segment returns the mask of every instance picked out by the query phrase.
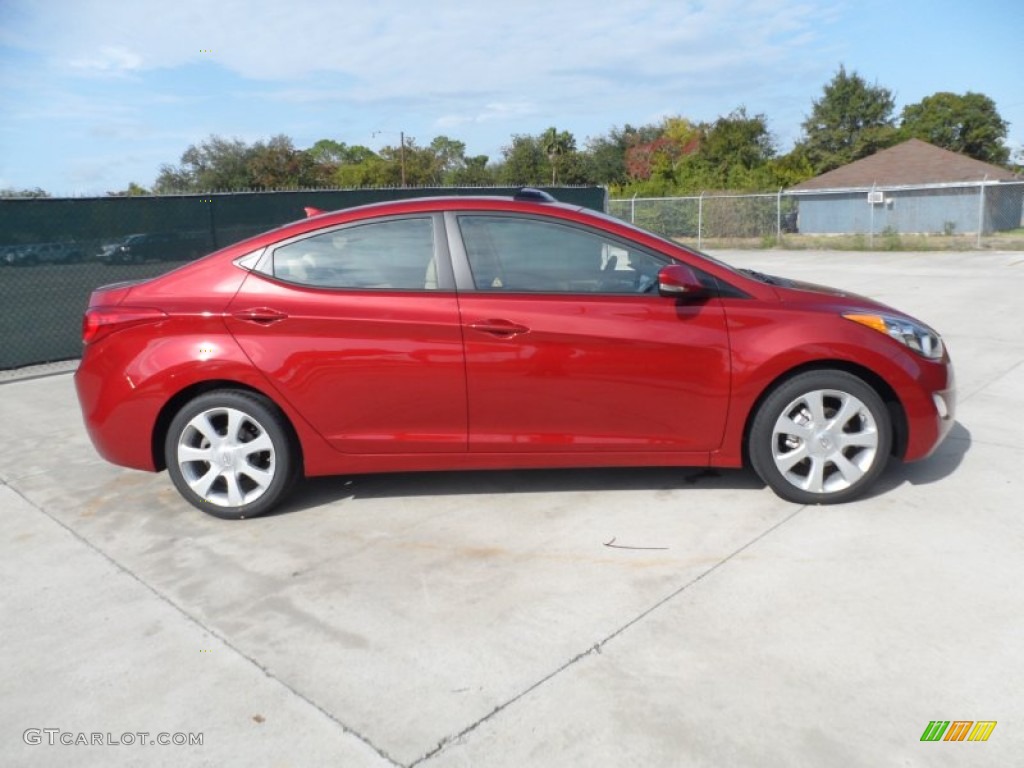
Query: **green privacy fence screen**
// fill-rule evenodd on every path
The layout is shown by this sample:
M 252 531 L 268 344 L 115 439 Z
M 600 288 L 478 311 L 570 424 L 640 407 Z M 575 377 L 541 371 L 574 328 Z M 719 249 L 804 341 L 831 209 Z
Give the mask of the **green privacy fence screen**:
M 517 188 L 445 188 L 421 188 L 218 193 L 197 195 L 141 197 L 0 199 L 0 370 L 79 357 L 81 348 L 80 335 L 81 318 L 91 291 L 101 285 L 153 276 L 227 245 L 304 216 L 304 206 L 335 210 L 379 201 L 433 195 L 511 195 Z M 546 188 L 560 201 L 604 211 L 605 189 L 597 187 Z

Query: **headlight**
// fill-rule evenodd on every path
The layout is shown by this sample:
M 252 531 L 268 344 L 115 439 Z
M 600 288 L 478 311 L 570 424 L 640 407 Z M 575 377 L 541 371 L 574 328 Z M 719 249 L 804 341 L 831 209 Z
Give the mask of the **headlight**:
M 944 347 L 941 337 L 936 333 L 927 327 L 908 319 L 876 314 L 843 313 L 843 317 L 883 333 L 895 339 L 916 352 L 929 359 L 939 359 L 943 356 Z

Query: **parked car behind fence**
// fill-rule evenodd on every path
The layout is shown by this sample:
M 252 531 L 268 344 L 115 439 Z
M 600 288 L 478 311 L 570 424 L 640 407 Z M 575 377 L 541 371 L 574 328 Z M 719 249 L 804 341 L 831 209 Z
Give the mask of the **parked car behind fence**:
M 84 257 L 84 251 L 74 242 L 38 243 L 20 246 L 8 247 L 3 253 L 2 257 L 5 264 L 12 266 L 29 266 L 42 263 L 76 263 L 82 261 Z
M 147 233 L 133 234 L 106 246 L 100 251 L 100 260 L 108 264 L 143 263 L 149 261 L 180 260 L 190 260 L 200 255 L 206 250 L 204 237 L 184 233 L 166 232 L 164 233 Z

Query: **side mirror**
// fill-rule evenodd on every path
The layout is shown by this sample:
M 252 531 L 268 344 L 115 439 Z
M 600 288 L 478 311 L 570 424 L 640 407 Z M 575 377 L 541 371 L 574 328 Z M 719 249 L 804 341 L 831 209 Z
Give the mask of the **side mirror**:
M 658 273 L 658 288 L 660 296 L 671 297 L 698 297 L 705 294 L 705 288 L 700 282 L 692 268 L 682 264 L 673 264 L 662 268 Z

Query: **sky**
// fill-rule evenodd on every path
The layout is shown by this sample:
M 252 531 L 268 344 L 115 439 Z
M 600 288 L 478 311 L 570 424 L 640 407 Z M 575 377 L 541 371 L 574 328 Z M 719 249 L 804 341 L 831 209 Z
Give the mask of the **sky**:
M 155 181 L 162 164 L 178 164 L 185 149 L 213 135 L 253 142 L 284 133 L 303 149 L 324 138 L 378 149 L 398 145 L 401 132 L 425 146 L 438 134 L 465 142 L 469 155 L 485 154 L 497 161 L 514 134 L 538 134 L 550 126 L 573 132 L 579 146 L 615 127 L 652 123 L 673 115 L 709 122 L 743 105 L 749 114 L 764 114 L 781 153 L 801 137 L 801 124 L 840 65 L 893 92 L 897 111 L 938 91 L 980 92 L 992 98 L 1010 128 L 1007 144 L 1016 152 L 1024 147 L 1024 0 L 614 0 L 371 0 L 0 0 L 0 188 L 41 188 L 57 196 L 97 195 Z

